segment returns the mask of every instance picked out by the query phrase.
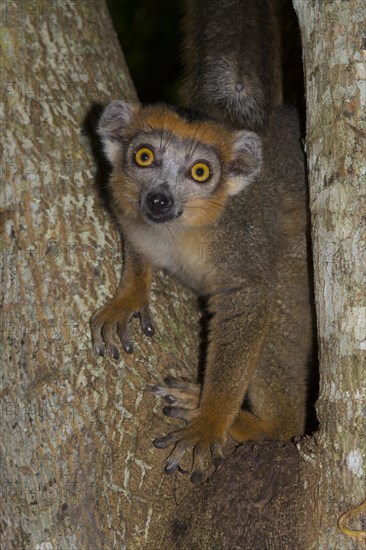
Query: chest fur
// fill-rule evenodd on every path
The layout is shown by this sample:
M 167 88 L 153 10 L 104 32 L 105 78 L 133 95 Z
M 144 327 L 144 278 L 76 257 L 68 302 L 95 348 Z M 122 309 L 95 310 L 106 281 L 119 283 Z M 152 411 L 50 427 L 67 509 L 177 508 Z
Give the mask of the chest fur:
M 178 232 L 167 226 L 155 226 L 143 227 L 138 226 L 130 227 L 126 235 L 129 241 L 155 268 L 163 269 L 197 292 L 206 292 L 210 284 L 210 280 L 214 274 L 214 268 L 211 262 L 213 243 L 209 241 L 205 232 L 201 230 Z

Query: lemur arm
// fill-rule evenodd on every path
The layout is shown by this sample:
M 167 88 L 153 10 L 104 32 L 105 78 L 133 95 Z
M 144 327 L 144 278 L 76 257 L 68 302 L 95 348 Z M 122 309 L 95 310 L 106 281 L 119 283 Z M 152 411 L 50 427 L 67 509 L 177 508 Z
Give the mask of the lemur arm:
M 139 316 L 143 332 L 148 336 L 153 336 L 154 332 L 148 305 L 152 274 L 152 268 L 149 262 L 135 251 L 127 241 L 124 247 L 124 267 L 119 285 L 113 298 L 93 314 L 91 319 L 92 339 L 95 352 L 102 357 L 106 352 L 118 360 L 120 355 L 118 349 L 117 335 L 127 353 L 132 353 L 133 348 L 128 327 L 130 321 L 133 316 Z

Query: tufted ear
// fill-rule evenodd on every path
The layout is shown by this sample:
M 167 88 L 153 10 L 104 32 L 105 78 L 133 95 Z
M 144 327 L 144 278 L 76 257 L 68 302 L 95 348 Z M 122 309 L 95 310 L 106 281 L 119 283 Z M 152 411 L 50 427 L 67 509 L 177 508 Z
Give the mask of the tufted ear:
M 236 137 L 233 148 L 233 159 L 229 166 L 229 194 L 234 195 L 241 191 L 246 186 L 258 175 L 262 164 L 262 150 L 261 141 L 258 135 L 252 132 L 246 131 L 240 131 L 236 133 Z
M 133 116 L 139 109 L 139 105 L 136 103 L 130 103 L 122 101 L 112 101 L 105 109 L 99 122 L 97 131 L 101 138 L 104 148 L 105 153 L 109 161 L 114 164 L 117 158 L 120 148 L 120 144 L 127 127 L 131 121 Z

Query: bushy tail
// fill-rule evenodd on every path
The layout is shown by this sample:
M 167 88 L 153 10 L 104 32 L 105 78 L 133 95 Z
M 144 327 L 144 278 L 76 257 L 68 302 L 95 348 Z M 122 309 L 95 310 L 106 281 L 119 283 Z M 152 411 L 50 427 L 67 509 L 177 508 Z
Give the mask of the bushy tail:
M 275 106 L 281 103 L 282 96 L 278 26 L 274 14 L 275 0 L 189 0 L 185 21 L 184 56 L 185 78 L 181 96 L 183 105 L 203 112 L 236 128 L 243 128 L 259 132 L 266 129 Z

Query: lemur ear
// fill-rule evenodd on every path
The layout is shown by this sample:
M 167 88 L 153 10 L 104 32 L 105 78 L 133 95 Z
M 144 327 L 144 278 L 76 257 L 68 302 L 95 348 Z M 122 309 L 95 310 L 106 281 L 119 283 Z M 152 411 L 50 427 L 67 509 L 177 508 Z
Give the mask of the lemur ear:
M 246 186 L 256 177 L 260 170 L 262 162 L 262 150 L 261 141 L 258 135 L 252 132 L 246 131 L 240 131 L 236 133 L 236 138 L 234 144 L 233 159 L 230 164 L 229 169 L 229 194 L 234 195 L 241 191 Z
M 105 109 L 99 122 L 97 131 L 101 138 L 104 148 L 105 153 L 109 161 L 114 164 L 117 159 L 120 148 L 121 141 L 124 135 L 126 127 L 128 126 L 133 116 L 139 109 L 139 105 L 135 103 L 129 103 L 122 101 L 112 101 Z

